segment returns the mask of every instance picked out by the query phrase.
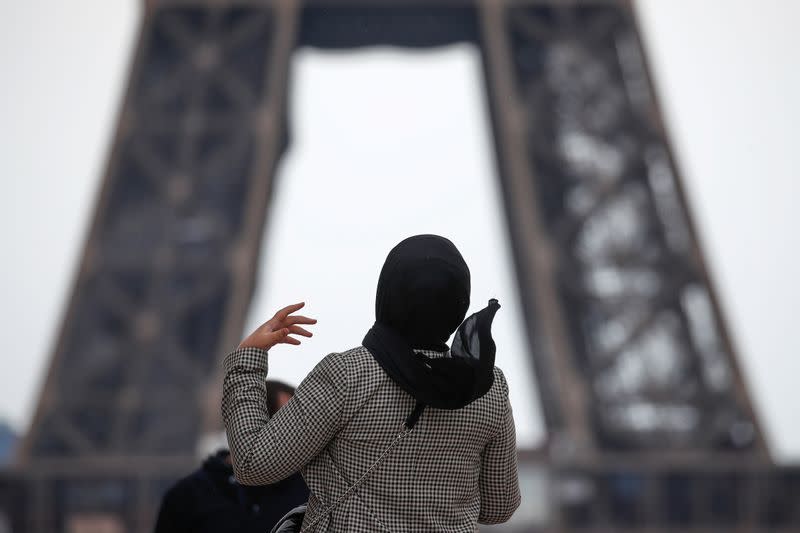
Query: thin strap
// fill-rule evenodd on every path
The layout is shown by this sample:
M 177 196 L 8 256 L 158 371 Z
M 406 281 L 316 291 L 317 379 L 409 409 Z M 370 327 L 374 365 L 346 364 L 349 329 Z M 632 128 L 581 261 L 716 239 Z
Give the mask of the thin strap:
M 426 406 L 426 405 L 418 401 L 415 408 L 405 421 L 405 426 L 411 429 L 415 426 L 419 419 Z
M 366 478 L 376 469 L 396 446 L 412 431 L 414 426 L 419 419 L 426 405 L 418 402 L 412 412 L 403 424 L 400 432 L 372 465 L 362 474 L 358 480 L 354 483 L 332 504 L 319 512 L 317 516 L 307 525 L 300 530 L 300 533 L 304 533 L 314 526 L 322 518 L 331 512 L 354 492 L 357 487 L 361 485 Z

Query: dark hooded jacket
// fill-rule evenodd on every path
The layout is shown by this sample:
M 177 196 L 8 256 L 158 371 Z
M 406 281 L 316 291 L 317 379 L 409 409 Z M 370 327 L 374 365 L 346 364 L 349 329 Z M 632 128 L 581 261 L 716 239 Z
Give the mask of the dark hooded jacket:
M 286 512 L 308 500 L 309 491 L 301 476 L 295 474 L 279 482 L 269 485 L 252 487 L 240 485 L 235 479 L 231 465 L 225 462 L 230 452 L 221 450 L 205 460 L 201 468 L 179 481 L 169 489 L 163 499 L 155 528 L 155 533 L 265 533 L 270 531 L 275 524 Z

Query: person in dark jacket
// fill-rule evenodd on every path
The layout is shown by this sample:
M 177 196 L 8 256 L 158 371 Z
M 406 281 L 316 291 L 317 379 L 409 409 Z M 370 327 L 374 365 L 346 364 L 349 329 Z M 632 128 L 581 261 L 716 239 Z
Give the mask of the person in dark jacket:
M 309 490 L 298 472 L 275 484 L 260 486 L 245 486 L 238 483 L 234 475 L 228 450 L 220 450 L 203 461 L 201 468 L 179 481 L 168 490 L 162 501 L 154 533 L 213 533 L 228 532 L 232 533 L 269 532 L 282 516 L 292 509 L 308 500 Z M 267 383 L 267 397 L 268 411 L 271 416 L 290 399 L 294 392 L 293 387 L 270 379 Z

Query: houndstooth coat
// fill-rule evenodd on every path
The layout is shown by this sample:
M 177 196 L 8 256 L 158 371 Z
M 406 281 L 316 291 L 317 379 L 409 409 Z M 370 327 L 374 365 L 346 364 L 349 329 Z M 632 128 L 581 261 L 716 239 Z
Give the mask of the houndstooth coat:
M 412 397 L 395 384 L 363 346 L 326 356 L 300 384 L 293 399 L 269 420 L 266 403 L 267 352 L 253 348 L 238 349 L 226 356 L 222 411 L 232 454 L 234 471 L 240 482 L 247 485 L 271 484 L 300 470 L 311 491 L 305 524 L 309 523 L 369 468 L 400 431 L 401 425 L 416 405 Z M 499 523 L 508 520 L 520 503 L 514 426 L 506 381 L 501 371 L 495 367 L 495 383 L 486 395 L 462 409 L 451 411 L 426 408 L 413 431 L 390 454 L 353 494 L 314 526 L 313 532 L 475 532 L 479 523 Z M 428 356 L 442 355 L 425 351 Z

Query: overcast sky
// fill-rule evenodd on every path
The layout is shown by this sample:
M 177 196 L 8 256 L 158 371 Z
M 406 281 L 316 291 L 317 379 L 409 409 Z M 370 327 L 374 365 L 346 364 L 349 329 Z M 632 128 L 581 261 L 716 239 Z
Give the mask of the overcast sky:
M 273 374 L 296 382 L 324 353 L 357 345 L 371 318 L 374 284 L 387 247 L 408 234 L 433 231 L 451 236 L 473 268 L 474 307 L 493 295 L 504 305 L 497 323 L 498 363 L 509 376 L 521 442 L 527 445 L 542 436 L 535 391 L 519 334 L 519 318 L 498 205 L 476 51 L 458 45 L 430 54 L 402 54 L 385 50 L 346 55 L 299 53 L 293 64 L 293 144 L 279 170 L 278 205 L 269 219 L 260 291 L 250 316 L 253 325 L 280 303 L 303 298 L 320 321 L 315 338 L 298 351 L 277 353 L 272 359 Z M 800 370 L 800 343 L 792 321 L 800 294 L 795 274 L 800 270 L 795 202 L 800 189 L 798 155 L 800 132 L 800 43 L 793 26 L 800 17 L 800 3 L 790 0 L 640 0 L 637 5 L 665 114 L 715 281 L 772 447 L 780 459 L 800 459 L 800 428 L 796 422 L 795 382 Z M 3 371 L 0 375 L 0 414 L 21 429 L 27 425 L 73 278 L 105 161 L 138 26 L 140 0 L 24 1 L 0 0 L 0 166 L 6 190 L 0 197 L 0 235 L 5 253 L 0 272 L 0 310 Z M 411 214 L 403 208 L 402 196 L 428 190 L 430 202 Z M 460 185 L 459 210 L 445 211 L 456 183 Z M 324 141 L 336 135 L 337 150 Z M 375 206 L 379 197 L 393 201 Z

